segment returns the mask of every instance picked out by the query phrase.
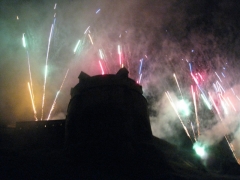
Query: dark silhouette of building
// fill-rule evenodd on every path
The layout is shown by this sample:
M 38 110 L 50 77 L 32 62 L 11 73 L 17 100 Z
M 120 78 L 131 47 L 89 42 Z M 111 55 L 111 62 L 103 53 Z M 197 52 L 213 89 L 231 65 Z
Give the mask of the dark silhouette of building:
M 31 150 L 31 147 L 38 148 L 50 148 L 48 147 L 55 148 L 63 148 L 64 143 L 65 127 L 65 119 L 61 119 L 63 120 L 52 120 L 46 121 L 48 120 L 38 121 L 24 121 L 16 122 L 16 124 L 15 131 L 18 137 L 17 145 L 20 147 L 27 144 L 27 145 Z
M 155 173 L 150 173 L 152 165 L 149 161 L 159 164 L 160 169 L 168 169 L 163 155 L 160 161 L 154 162 L 154 155 L 158 156 L 161 155 L 152 149 L 151 153 L 148 144 L 153 138 L 151 130 L 147 107 L 147 100 L 143 97 L 141 86 L 128 77 L 128 73 L 127 69 L 123 68 L 118 71 L 116 75 L 100 75 L 91 77 L 82 71 L 79 76 L 79 82 L 71 91 L 71 98 L 68 109 L 66 120 L 66 147 L 70 153 L 75 159 L 76 166 L 84 166 L 102 173 L 107 177 L 132 178 L 137 177 L 141 174 L 149 177 Z M 153 156 L 144 156 L 150 152 Z M 168 177 L 164 172 L 161 176 Z M 142 165 L 140 161 L 145 161 Z
M 148 140 L 152 139 L 152 134 L 150 124 L 147 107 L 147 102 L 143 95 L 141 86 L 128 77 L 128 73 L 127 69 L 123 68 L 118 71 L 116 75 L 100 75 L 91 77 L 83 72 L 79 75 L 79 82 L 71 91 L 71 99 L 69 104 L 67 117 L 66 120 L 66 136 L 67 144 L 86 144 L 110 141 L 119 142 L 117 141 L 123 142 L 127 141 L 136 142 Z

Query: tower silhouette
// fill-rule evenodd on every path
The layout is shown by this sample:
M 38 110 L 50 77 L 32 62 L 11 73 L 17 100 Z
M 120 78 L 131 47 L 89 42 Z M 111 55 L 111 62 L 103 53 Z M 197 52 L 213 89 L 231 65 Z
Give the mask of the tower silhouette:
M 132 179 L 162 177 L 167 178 L 171 177 L 170 173 L 166 173 L 171 169 L 168 165 L 162 152 L 153 146 L 154 137 L 151 130 L 148 112 L 148 106 L 147 101 L 143 95 L 142 87 L 133 80 L 128 77 L 128 69 L 122 68 L 115 74 L 102 75 L 92 76 L 92 77 L 82 71 L 79 76 L 79 82 L 75 87 L 71 89 L 71 98 L 68 107 L 65 128 L 65 145 L 71 159 L 74 159 L 75 167 L 85 167 L 86 172 L 91 171 L 90 175 L 99 172 L 104 178 Z
M 71 89 L 71 99 L 68 108 L 66 123 L 66 142 L 67 146 L 76 145 L 86 146 L 91 144 L 94 145 L 99 144 L 102 148 L 103 143 L 114 144 L 114 143 L 118 144 L 122 142 L 136 142 L 148 140 L 152 138 L 152 135 L 149 118 L 147 107 L 147 102 L 142 93 L 142 87 L 133 80 L 128 77 L 128 71 L 126 68 L 122 68 L 114 75 L 99 75 L 91 77 L 82 71 L 79 76 L 79 82 L 75 87 Z

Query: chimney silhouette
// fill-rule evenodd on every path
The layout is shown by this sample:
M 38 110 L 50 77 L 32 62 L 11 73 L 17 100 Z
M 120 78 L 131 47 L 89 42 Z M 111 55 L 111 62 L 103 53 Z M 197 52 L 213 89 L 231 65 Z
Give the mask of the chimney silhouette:
M 124 142 L 138 142 L 150 140 L 152 136 L 146 100 L 142 94 L 142 87 L 133 80 L 128 77 L 128 71 L 126 68 L 122 68 L 115 74 L 91 76 L 83 72 L 80 73 L 79 77 L 79 82 L 75 87 L 71 89 L 71 99 L 68 106 L 68 110 L 66 120 L 65 133 L 66 147 L 79 145 L 83 147 L 88 146 L 110 146 L 114 144 L 120 144 Z

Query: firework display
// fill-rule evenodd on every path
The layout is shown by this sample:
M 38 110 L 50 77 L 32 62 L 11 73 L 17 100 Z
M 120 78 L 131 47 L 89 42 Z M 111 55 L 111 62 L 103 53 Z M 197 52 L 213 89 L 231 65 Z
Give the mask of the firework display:
M 231 151 L 237 162 L 240 164 L 240 139 L 238 135 L 240 105 L 239 85 L 234 79 L 236 68 L 228 64 L 228 58 L 223 58 L 215 62 L 205 60 L 198 58 L 197 52 L 199 47 L 189 47 L 182 50 L 180 45 L 173 45 L 172 41 L 164 41 L 158 42 L 162 37 L 156 35 L 151 42 L 144 44 L 155 31 L 151 33 L 151 28 L 146 28 L 144 24 L 142 25 L 140 20 L 134 24 L 134 28 L 130 27 L 131 22 L 123 27 L 114 28 L 117 20 L 115 16 L 109 18 L 109 25 L 106 20 L 108 9 L 98 7 L 91 9 L 89 19 L 82 22 L 73 22 L 80 24 L 78 29 L 72 29 L 79 32 L 71 36 L 71 30 L 64 34 L 64 29 L 61 25 L 64 19 L 61 15 L 61 4 L 54 3 L 50 12 L 54 15 L 52 20 L 46 23 L 46 31 L 50 29 L 48 33 L 48 37 L 41 37 L 45 43 L 45 47 L 41 47 L 41 51 L 45 52 L 45 62 L 38 60 L 38 65 L 44 70 L 44 74 L 38 79 L 33 75 L 32 68 L 32 64 L 36 64 L 32 55 L 35 49 L 31 46 L 37 33 L 35 34 L 26 27 L 24 32 L 18 33 L 22 38 L 22 51 L 26 51 L 27 55 L 28 83 L 28 89 L 25 90 L 30 92 L 30 99 L 34 120 L 50 120 L 61 110 L 57 110 L 58 98 L 62 96 L 61 92 L 64 87 L 70 89 L 72 83 L 70 77 L 74 76 L 82 70 L 87 72 L 92 75 L 101 74 L 108 74 L 115 73 L 120 68 L 126 67 L 129 71 L 130 77 L 143 86 L 144 94 L 150 105 L 154 113 L 150 113 L 150 116 L 153 134 L 161 138 L 166 138 L 175 131 L 182 129 L 193 144 L 193 149 L 203 158 L 207 157 L 207 147 L 224 138 L 228 144 Z M 172 38 L 167 29 L 164 29 L 164 36 Z M 68 49 L 68 53 L 64 54 L 63 48 Z M 146 16 L 150 16 L 149 12 L 145 12 Z M 53 83 L 55 87 L 51 83 L 57 79 L 61 79 Z M 66 59 L 61 62 L 57 59 Z M 17 16 L 19 22 L 22 18 Z M 49 114 L 44 113 L 49 109 Z M 58 90 L 55 88 L 61 86 Z M 201 50 L 201 57 L 203 57 Z

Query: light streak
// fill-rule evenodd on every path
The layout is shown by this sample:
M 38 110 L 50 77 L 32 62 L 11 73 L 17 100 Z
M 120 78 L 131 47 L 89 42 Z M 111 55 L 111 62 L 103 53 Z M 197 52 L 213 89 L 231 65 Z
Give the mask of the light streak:
M 211 95 L 210 94 L 209 92 L 209 97 L 213 104 L 219 116 L 220 116 L 220 113 L 217 107 L 217 106 L 214 101 Z
M 44 107 L 45 97 L 46 83 L 46 79 L 48 72 L 48 67 L 49 66 L 45 65 L 45 69 L 44 82 L 43 92 L 42 103 L 42 109 L 41 120 L 43 120 L 43 111 Z
M 60 92 L 61 91 L 58 91 L 54 99 L 54 101 L 49 113 L 48 118 L 47 116 L 47 120 L 49 120 L 52 112 L 54 110 L 57 98 Z
M 32 102 L 33 103 L 33 107 L 35 107 L 34 100 L 33 85 L 31 71 L 31 67 L 30 62 L 29 55 L 28 51 L 26 47 L 27 46 L 26 43 L 26 39 L 24 35 L 24 32 L 23 35 L 22 40 L 23 46 L 26 50 L 27 56 L 28 69 L 29 73 L 30 85 L 31 92 L 30 90 Z M 35 112 L 34 114 L 34 118 L 37 119 L 36 114 Z
M 223 99 L 222 99 L 220 95 L 219 94 L 219 98 L 221 102 L 221 104 L 225 114 L 228 114 L 227 108 L 225 104 Z
M 231 89 L 234 95 L 236 95 L 232 87 Z
M 93 45 L 93 41 L 91 35 L 89 33 L 88 35 L 90 39 L 91 44 Z
M 99 55 L 102 60 L 104 59 L 104 55 L 101 49 L 99 49 Z
M 205 96 L 206 97 L 205 93 L 203 91 L 200 86 L 198 85 L 198 82 L 194 75 L 191 73 L 191 75 L 193 78 L 198 88 L 201 92 L 203 94 L 203 96 Z M 206 98 L 206 99 L 208 99 Z
M 218 89 L 216 85 L 215 84 L 214 82 L 213 85 L 213 86 L 216 92 L 218 92 Z
M 137 82 L 139 85 L 141 83 L 142 75 L 142 69 L 143 59 L 140 59 L 140 63 L 139 70 L 138 75 L 139 73 L 139 80 Z
M 99 63 L 102 73 L 102 75 L 104 75 L 104 71 L 101 61 L 99 59 Z
M 235 159 L 240 166 L 240 159 L 238 158 L 237 157 L 235 153 L 235 149 L 231 142 L 229 141 L 226 135 L 224 136 L 228 144 L 230 149 L 232 152 Z
M 204 102 L 210 111 L 212 109 L 211 106 L 211 105 L 204 95 L 202 93 L 201 96 Z
M 233 145 L 229 140 L 226 135 L 224 136 L 227 142 L 229 147 L 232 152 L 234 157 L 239 165 L 240 165 L 240 161 L 237 157 L 235 153 L 235 150 L 233 149 L 235 149 Z M 218 113 L 218 116 L 221 122 L 222 122 L 223 128 L 225 128 L 226 130 L 226 128 L 223 123 L 223 121 L 217 108 L 216 107 L 216 105 L 213 100 L 211 96 L 210 95 L 209 93 L 209 95 L 212 100 L 216 109 Z
M 121 51 L 121 47 L 122 46 L 118 45 L 118 49 L 119 61 L 120 67 L 122 67 L 122 58 Z
M 142 75 L 141 73 L 139 79 L 138 83 L 140 84 L 141 83 Z
M 220 97 L 218 98 L 222 98 L 226 105 L 227 103 L 227 106 L 230 106 L 228 102 L 223 96 L 222 94 L 218 96 Z
M 26 42 L 24 33 L 23 32 L 22 41 L 23 47 L 26 48 Z
M 220 81 L 221 83 L 222 81 L 218 74 L 215 72 L 216 75 Z
M 56 102 L 57 99 L 59 94 L 60 94 L 62 88 L 67 77 L 69 70 L 70 69 L 68 69 L 65 75 L 61 85 L 57 93 L 56 94 L 56 95 L 51 108 L 48 116 L 47 120 L 49 120 L 51 116 L 51 114 L 54 109 Z
M 226 135 L 224 136 L 228 144 L 230 149 L 232 152 L 234 157 L 239 165 L 240 165 L 240 159 L 238 158 L 237 157 L 235 153 L 235 149 L 232 143 L 231 144 L 227 136 Z M 210 94 L 209 92 L 209 96 L 212 101 L 214 106 L 217 111 L 218 115 L 219 118 L 222 123 L 224 129 L 226 129 L 226 126 L 224 126 L 223 121 L 220 115 L 220 113 L 213 99 Z
M 200 77 L 203 82 L 204 80 L 201 74 L 199 72 L 198 74 Z
M 194 93 L 193 87 L 191 84 L 191 87 L 192 97 Z
M 240 98 L 237 96 L 236 96 L 239 101 L 240 101 Z
M 53 27 L 53 31 L 55 26 L 56 20 L 56 16 L 54 19 Z M 56 15 L 55 13 L 54 17 L 55 15 Z
M 99 54 L 101 61 L 99 63 L 102 73 L 105 74 L 105 73 L 102 62 L 104 62 L 105 68 L 106 71 L 110 72 L 108 65 L 107 65 L 104 53 L 102 49 L 99 49 Z
M 224 93 L 225 91 L 221 84 L 217 81 L 216 83 L 223 91 Z
M 48 42 L 47 54 L 46 59 L 45 69 L 44 80 L 43 91 L 42 104 L 42 108 L 41 121 L 43 118 L 44 109 L 45 95 L 46 85 L 47 79 L 48 63 L 49 50 L 50 48 L 51 39 L 54 27 L 54 24 L 52 24 L 49 37 Z
M 198 84 L 197 85 L 198 89 L 199 89 L 205 98 L 207 99 L 205 94 Z
M 34 100 L 34 93 L 33 93 L 33 82 L 32 83 L 31 66 L 30 66 L 29 54 L 27 50 L 28 68 L 29 69 L 29 78 L 30 78 L 31 92 L 32 92 L 33 101 Z M 34 101 L 33 102 L 34 102 Z
M 227 98 L 230 104 L 236 113 L 236 109 L 233 104 L 230 100 L 228 96 Z
M 85 34 L 86 34 L 90 27 L 91 26 L 88 26 L 84 33 Z
M 139 72 L 139 76 L 141 73 L 142 69 L 143 59 L 141 59 L 140 61 Z
M 190 72 L 192 75 L 192 67 L 190 62 L 189 65 Z
M 198 134 L 198 138 L 200 135 L 200 130 L 198 117 L 198 113 L 197 109 L 196 100 L 195 93 L 192 86 L 191 85 L 193 99 L 195 111 L 195 117 L 197 126 Z
M 198 85 L 198 82 L 195 76 L 191 73 L 191 75 L 197 85 Z
M 216 84 L 216 93 L 221 93 L 222 92 L 218 84 Z
M 32 104 L 33 111 L 34 113 L 34 117 L 36 121 L 38 120 L 37 117 L 37 112 L 35 106 L 33 95 L 31 89 L 29 81 L 28 83 L 28 87 L 29 91 Z
M 227 136 L 226 135 L 224 136 L 229 146 L 229 147 L 232 152 L 234 157 L 239 165 L 240 165 L 240 159 L 238 158 L 237 157 L 235 153 L 235 149 L 233 145 L 229 140 Z M 209 97 L 210 97 L 213 103 L 216 110 L 217 110 L 218 116 L 221 122 L 222 122 L 223 128 L 227 129 L 226 128 L 226 126 L 224 126 L 223 121 L 220 115 L 220 113 L 213 99 L 210 94 L 209 92 Z
M 195 141 L 197 141 L 194 129 L 192 122 L 191 121 L 191 125 L 194 137 Z
M 98 9 L 96 12 L 97 15 L 101 10 L 102 9 Z
M 74 55 L 75 54 L 79 46 L 80 42 L 80 41 L 79 39 L 75 47 L 73 53 L 74 51 Z
M 183 97 L 179 84 L 176 76 L 175 73 L 173 75 L 177 84 L 179 90 L 182 98 L 183 100 Z
M 173 108 L 181 123 L 187 135 L 191 140 L 192 142 L 192 140 L 189 134 L 187 129 L 184 124 L 179 114 L 178 113 L 177 109 L 174 104 L 168 91 L 166 92 L 165 93 L 169 101 Z

